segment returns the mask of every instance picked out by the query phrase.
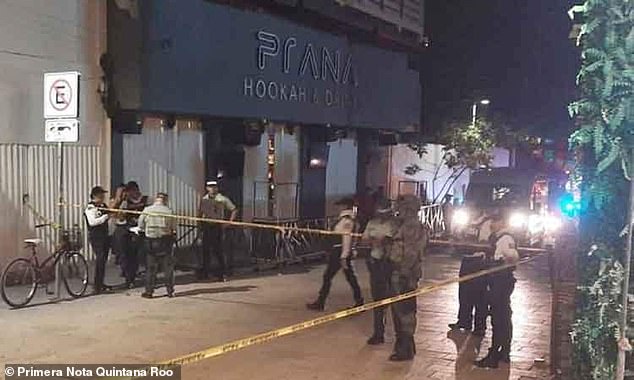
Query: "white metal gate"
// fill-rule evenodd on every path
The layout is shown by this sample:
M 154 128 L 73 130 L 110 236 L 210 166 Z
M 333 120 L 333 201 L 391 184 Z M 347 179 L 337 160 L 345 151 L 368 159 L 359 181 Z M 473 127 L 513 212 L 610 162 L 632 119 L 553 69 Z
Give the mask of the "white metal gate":
M 195 216 L 204 184 L 203 133 L 197 122 L 178 120 L 175 127 L 171 129 L 162 126 L 158 119 L 145 119 L 142 135 L 124 135 L 123 157 L 124 165 L 124 181 L 134 180 L 138 182 L 143 193 L 152 196 L 160 191 L 168 193 L 172 210 L 177 214 Z M 181 244 L 191 244 L 195 236 L 190 234 Z M 188 229 L 180 226 L 179 231 L 179 236 Z
M 34 225 L 45 223 L 23 204 L 24 195 L 28 195 L 29 205 L 46 220 L 54 221 L 57 214 L 57 204 L 59 181 L 57 154 L 57 145 L 36 145 L 0 144 L 0 265 L 20 254 L 23 239 L 36 236 L 44 240 L 43 250 L 52 248 L 56 233 L 50 228 L 35 230 Z M 100 149 L 96 146 L 65 145 L 63 149 L 64 155 L 64 201 L 71 205 L 83 205 L 88 201 L 90 188 L 99 183 L 101 177 L 100 168 Z M 64 223 L 67 227 L 75 224 L 84 225 L 81 207 L 64 207 Z M 90 249 L 84 249 L 86 256 L 92 258 Z M 83 245 L 88 248 L 86 240 Z

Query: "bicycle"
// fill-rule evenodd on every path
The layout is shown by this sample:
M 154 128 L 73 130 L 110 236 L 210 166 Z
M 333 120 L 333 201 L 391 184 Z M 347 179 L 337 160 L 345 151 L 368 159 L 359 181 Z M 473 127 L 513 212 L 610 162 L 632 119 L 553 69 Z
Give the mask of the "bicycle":
M 81 247 L 81 233 L 77 226 L 72 231 L 62 230 L 62 244 L 48 257 L 42 262 L 38 261 L 37 249 L 42 243 L 42 239 L 34 238 L 24 240 L 25 248 L 30 250 L 30 257 L 26 258 L 22 257 L 13 260 L 4 269 L 0 278 L 0 295 L 7 304 L 15 308 L 26 306 L 33 298 L 39 286 L 46 286 L 46 294 L 51 294 L 48 290 L 48 283 L 55 279 L 55 267 L 60 264 L 60 275 L 68 294 L 75 298 L 81 297 L 87 289 L 89 272 L 87 261 L 79 251 Z M 42 224 L 34 226 L 36 229 L 51 226 L 51 224 Z

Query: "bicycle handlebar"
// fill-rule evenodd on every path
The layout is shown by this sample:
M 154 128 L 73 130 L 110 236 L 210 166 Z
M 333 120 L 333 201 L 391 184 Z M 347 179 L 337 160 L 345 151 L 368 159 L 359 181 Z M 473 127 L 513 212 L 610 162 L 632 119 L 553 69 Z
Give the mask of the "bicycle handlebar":
M 47 224 L 39 224 L 34 226 L 35 229 L 41 228 L 49 226 L 51 226 L 51 224 L 49 223 L 45 223 Z

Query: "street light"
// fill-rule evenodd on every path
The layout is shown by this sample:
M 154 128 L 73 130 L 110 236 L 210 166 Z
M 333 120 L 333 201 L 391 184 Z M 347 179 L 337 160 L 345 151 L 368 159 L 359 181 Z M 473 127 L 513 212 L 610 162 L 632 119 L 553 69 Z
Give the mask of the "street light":
M 491 103 L 489 99 L 483 99 L 478 102 L 474 102 L 472 108 L 472 124 L 475 128 L 476 123 L 477 109 L 477 104 L 479 103 L 482 105 L 488 105 Z

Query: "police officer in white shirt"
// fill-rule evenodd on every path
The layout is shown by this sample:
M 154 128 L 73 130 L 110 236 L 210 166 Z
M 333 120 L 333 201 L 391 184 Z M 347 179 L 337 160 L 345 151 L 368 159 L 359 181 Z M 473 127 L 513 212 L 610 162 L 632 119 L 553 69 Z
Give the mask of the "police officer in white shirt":
M 105 194 L 108 192 L 100 186 L 96 186 L 91 189 L 90 196 L 91 200 L 86 207 L 84 211 L 84 215 L 88 231 L 88 238 L 96 257 L 96 263 L 94 277 L 94 294 L 99 294 L 103 292 L 112 290 L 112 287 L 104 284 L 105 272 L 105 268 L 110 247 L 109 226 L 108 228 L 109 214 L 103 210 L 113 206 L 105 204 Z
M 350 198 L 344 198 L 335 204 L 343 207 L 333 231 L 341 233 L 341 249 L 333 248 L 329 255 L 326 269 L 323 275 L 323 283 L 316 301 L 306 305 L 309 310 L 323 311 L 325 307 L 325 303 L 331 288 L 332 280 L 339 270 L 343 268 L 344 274 L 353 292 L 354 306 L 361 306 L 364 302 L 360 287 L 354 269 L 352 261 L 353 258 L 352 245 L 353 240 L 351 235 L 357 228 L 356 214 L 354 210 L 354 200 Z
M 512 337 L 512 321 L 511 298 L 516 280 L 513 274 L 515 266 L 488 275 L 489 296 L 491 311 L 491 318 L 493 330 L 492 345 L 486 357 L 476 362 L 477 366 L 483 368 L 497 368 L 499 361 L 510 363 L 510 352 Z M 491 267 L 516 264 L 519 260 L 519 255 L 513 235 L 507 228 L 507 220 L 501 214 L 497 213 L 491 216 L 491 249 L 488 253 L 488 260 Z

